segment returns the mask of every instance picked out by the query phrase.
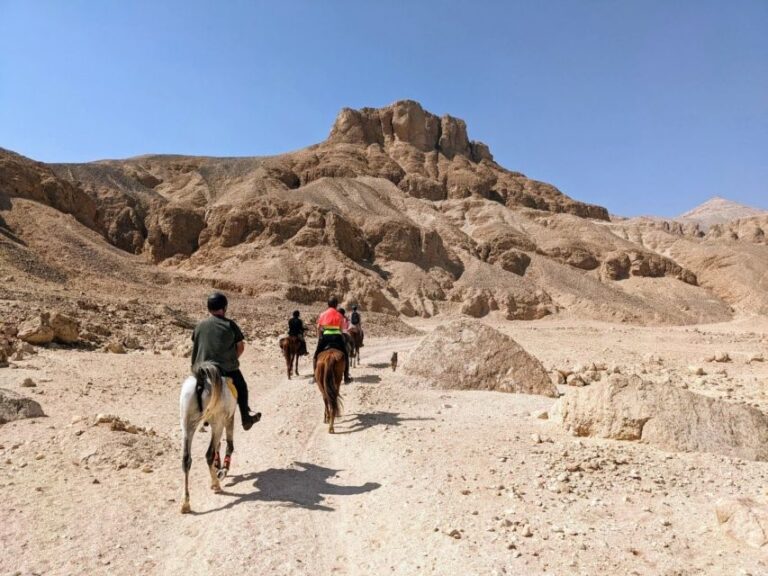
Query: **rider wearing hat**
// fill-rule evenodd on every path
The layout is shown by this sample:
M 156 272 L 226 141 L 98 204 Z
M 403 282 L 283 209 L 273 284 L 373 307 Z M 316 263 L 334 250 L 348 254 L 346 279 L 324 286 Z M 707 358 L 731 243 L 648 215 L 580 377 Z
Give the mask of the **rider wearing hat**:
M 207 306 L 210 316 L 201 322 L 195 327 L 192 337 L 193 342 L 192 361 L 192 366 L 205 361 L 210 361 L 218 365 L 224 377 L 231 377 L 237 391 L 237 400 L 241 415 L 243 428 L 248 431 L 261 417 L 261 413 L 251 414 L 248 404 L 248 389 L 244 378 L 239 368 L 239 358 L 243 353 L 245 345 L 243 333 L 237 324 L 225 316 L 228 304 L 226 296 L 219 292 L 214 292 L 207 298 Z
M 321 313 L 317 320 L 318 342 L 317 348 L 314 355 L 313 367 L 316 367 L 317 357 L 321 351 L 329 348 L 333 348 L 343 352 L 345 363 L 345 373 L 344 375 L 345 383 L 350 383 L 352 380 L 349 374 L 349 364 L 348 351 L 343 337 L 342 330 L 346 325 L 346 319 L 337 309 L 338 305 L 338 301 L 334 296 L 328 300 L 328 309 Z

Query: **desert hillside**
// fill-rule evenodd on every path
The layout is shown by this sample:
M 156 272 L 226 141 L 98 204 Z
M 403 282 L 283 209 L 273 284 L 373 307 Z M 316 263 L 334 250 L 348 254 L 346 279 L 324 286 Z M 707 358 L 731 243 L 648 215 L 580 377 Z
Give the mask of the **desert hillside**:
M 230 158 L 151 156 L 77 164 L 43 164 L 0 150 L 0 247 L 5 275 L 18 279 L 5 289 L 33 280 L 66 290 L 74 278 L 89 277 L 89 283 L 114 275 L 154 283 L 153 278 L 217 286 L 249 296 L 315 305 L 334 293 L 368 311 L 408 317 L 460 314 L 530 320 L 552 315 L 647 324 L 685 324 L 728 320 L 735 314 L 765 313 L 768 308 L 758 280 L 768 268 L 768 253 L 761 219 L 714 225 L 705 233 L 694 225 L 661 222 L 609 221 L 606 209 L 571 199 L 554 187 L 498 165 L 486 145 L 469 139 L 466 123 L 450 116 L 437 117 L 412 101 L 400 101 L 383 109 L 341 110 L 327 140 L 298 151 L 272 157 Z
M 678 216 L 676 220 L 684 222 L 697 224 L 705 230 L 715 225 L 722 225 L 737 220 L 749 218 L 756 216 L 768 216 L 768 211 L 749 206 L 720 197 L 714 197 L 700 205 Z

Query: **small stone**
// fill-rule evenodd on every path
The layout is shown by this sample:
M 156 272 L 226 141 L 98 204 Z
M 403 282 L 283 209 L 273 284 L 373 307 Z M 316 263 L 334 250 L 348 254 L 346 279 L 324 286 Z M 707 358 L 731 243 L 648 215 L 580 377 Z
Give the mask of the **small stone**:
M 455 529 L 453 529 L 447 534 L 451 537 L 458 540 L 462 538 L 462 536 L 459 530 Z
M 542 443 L 542 439 L 540 435 L 538 433 L 534 433 L 532 434 L 531 435 L 531 439 L 534 443 L 538 444 Z
M 41 460 L 45 458 L 45 456 L 43 453 L 39 453 L 35 455 L 35 460 Z
M 150 465 L 146 465 L 142 467 L 142 472 L 146 473 L 150 473 L 154 471 Z
M 521 535 L 524 537 L 529 538 L 527 537 L 532 537 L 533 535 L 531 528 L 529 524 L 525 524 L 522 529 Z
M 717 352 L 714 357 L 714 361 L 716 362 L 723 363 L 730 362 L 731 358 L 727 352 L 726 352 L 720 351 L 722 352 Z
M 105 350 L 112 353 L 117 354 L 125 354 L 126 352 L 125 348 L 122 343 L 118 341 L 112 340 L 106 345 Z
M 21 387 L 30 388 L 36 387 L 37 385 L 32 378 L 26 378 L 21 382 Z

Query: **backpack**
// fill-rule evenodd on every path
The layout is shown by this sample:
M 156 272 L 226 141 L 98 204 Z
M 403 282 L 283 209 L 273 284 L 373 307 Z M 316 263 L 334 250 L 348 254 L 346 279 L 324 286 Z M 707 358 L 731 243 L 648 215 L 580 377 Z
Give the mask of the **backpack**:
M 351 315 L 351 323 L 354 325 L 360 324 L 360 317 L 359 313 L 355 311 Z

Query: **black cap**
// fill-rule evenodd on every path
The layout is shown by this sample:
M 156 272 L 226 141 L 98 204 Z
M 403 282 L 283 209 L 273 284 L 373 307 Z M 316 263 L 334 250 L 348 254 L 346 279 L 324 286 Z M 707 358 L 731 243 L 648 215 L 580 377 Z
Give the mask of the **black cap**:
M 328 301 L 328 306 L 332 308 L 336 308 L 338 305 L 338 299 L 335 297 L 331 297 Z
M 338 310 L 342 315 L 346 313 L 346 310 L 343 308 L 339 308 Z
M 357 305 L 353 305 L 352 308 L 353 311 L 355 311 L 359 308 L 358 307 Z
M 226 309 L 228 305 L 228 301 L 226 297 L 223 293 L 218 292 L 214 292 L 208 296 L 207 301 L 207 306 L 209 311 L 214 311 Z
M 300 315 L 299 309 L 292 312 L 293 317 L 299 317 Z

